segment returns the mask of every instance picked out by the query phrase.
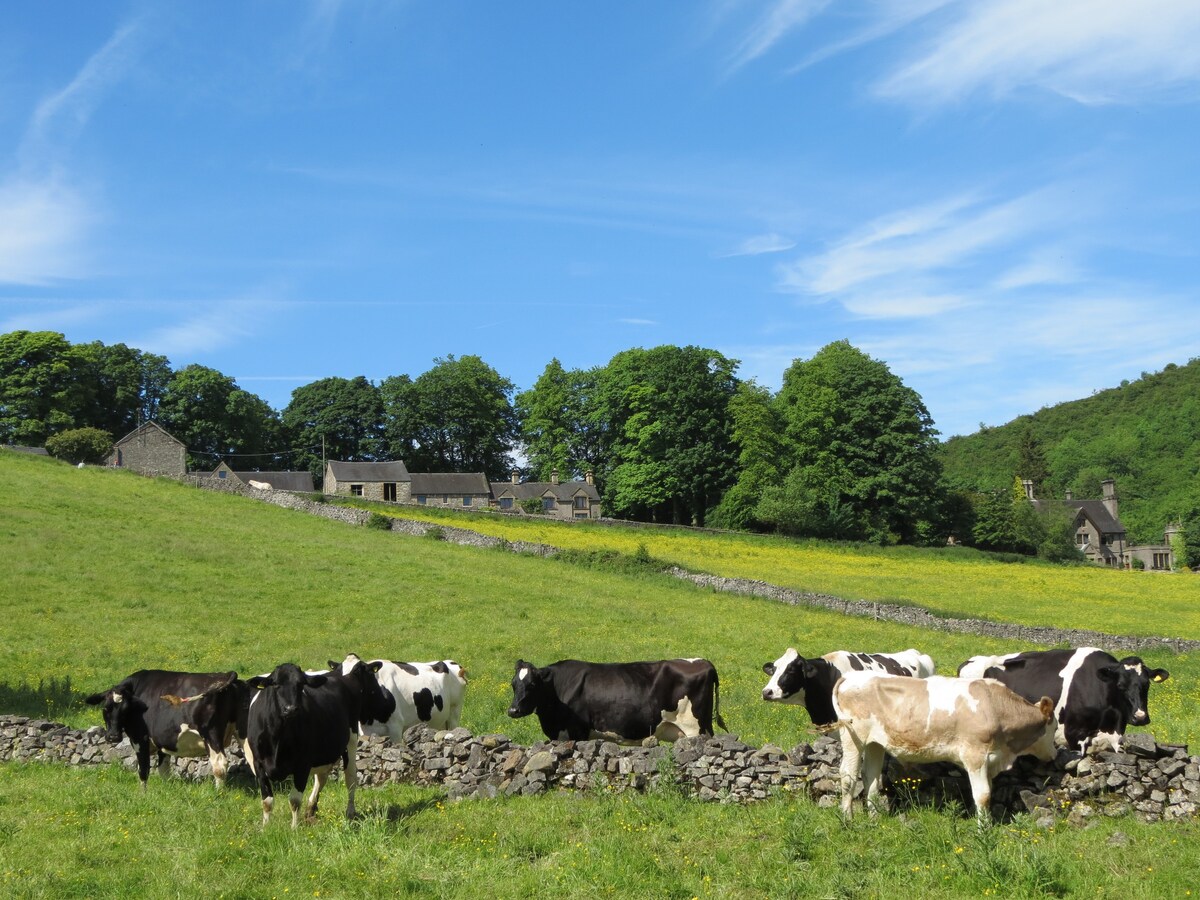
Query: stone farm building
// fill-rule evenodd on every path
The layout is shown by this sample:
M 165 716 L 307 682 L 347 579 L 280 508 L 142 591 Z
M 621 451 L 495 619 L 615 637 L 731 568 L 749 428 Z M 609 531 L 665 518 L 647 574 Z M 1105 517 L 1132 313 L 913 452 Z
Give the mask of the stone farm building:
M 140 426 L 116 442 L 107 460 L 107 465 L 119 468 L 125 468 L 143 475 L 181 477 L 187 473 L 186 447 L 155 422 L 151 421 Z
M 1139 560 L 1147 571 L 1173 571 L 1174 563 L 1171 536 L 1180 528 L 1176 525 L 1168 525 L 1165 530 L 1163 544 L 1135 545 L 1128 541 L 1125 527 L 1118 516 L 1119 508 L 1114 479 L 1101 481 L 1102 499 L 1075 500 L 1069 490 L 1064 500 L 1035 499 L 1032 480 L 1024 479 L 1023 483 L 1027 497 L 1041 513 L 1052 508 L 1064 508 L 1074 516 L 1076 545 L 1089 561 L 1101 565 L 1131 569 L 1135 560 Z
M 441 508 L 523 510 L 522 501 L 533 499 L 540 503 L 543 514 L 562 519 L 600 518 L 600 498 L 590 472 L 584 481 L 559 481 L 556 473 L 550 482 L 520 482 L 515 472 L 510 482 L 489 483 L 484 473 L 409 473 L 403 462 L 331 462 L 326 463 L 323 493 L 330 495 L 358 496 L 365 499 Z

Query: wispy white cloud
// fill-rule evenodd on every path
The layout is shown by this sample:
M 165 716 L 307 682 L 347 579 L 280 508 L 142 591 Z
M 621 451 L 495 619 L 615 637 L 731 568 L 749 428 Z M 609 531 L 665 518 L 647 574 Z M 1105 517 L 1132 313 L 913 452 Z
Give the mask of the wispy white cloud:
M 339 17 L 345 5 L 345 0 L 311 0 L 307 5 L 307 12 L 292 42 L 286 60 L 287 68 L 300 69 L 328 49 L 338 22 Z
M 782 252 L 793 248 L 797 245 L 795 241 L 775 233 L 768 233 L 747 238 L 731 251 L 720 255 L 724 257 L 751 256 Z
M 72 139 L 85 127 L 97 105 L 126 74 L 140 52 L 141 24 L 136 20 L 118 28 L 107 42 L 91 56 L 66 86 L 41 100 L 32 115 L 22 145 L 21 156 L 26 165 L 39 163 L 49 151 L 61 148 L 62 144 Z
M 619 318 L 618 322 L 629 325 L 638 326 L 655 326 L 659 324 L 657 321 L 639 318 Z
M 779 41 L 792 32 L 801 27 L 828 6 L 830 0 L 774 0 L 759 14 L 740 40 L 730 57 L 728 67 L 729 71 L 734 71 L 766 53 Z
M 986 0 L 959 4 L 960 15 L 947 22 L 940 22 L 919 50 L 876 85 L 877 94 L 921 105 L 951 102 L 981 90 L 998 96 L 1029 87 L 1049 90 L 1088 104 L 1123 102 L 1180 96 L 1193 100 L 1200 96 L 1200 56 L 1194 50 L 1200 42 L 1200 5 L 1192 0 L 1146 0 L 1140 3 L 1100 2 L 1093 0 Z
M 15 177 L 0 184 L 0 283 L 32 285 L 46 284 L 60 278 L 73 277 L 81 273 L 83 261 L 83 238 L 94 217 L 84 196 L 51 176 L 43 178 Z

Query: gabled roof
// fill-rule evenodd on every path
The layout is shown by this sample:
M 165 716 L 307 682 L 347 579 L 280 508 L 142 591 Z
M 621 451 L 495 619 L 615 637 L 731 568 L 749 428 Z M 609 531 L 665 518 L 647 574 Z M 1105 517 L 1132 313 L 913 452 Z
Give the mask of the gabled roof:
M 156 430 L 169 439 L 182 447 L 186 447 L 183 443 L 169 433 L 153 420 L 143 424 L 115 442 L 114 447 L 118 446 L 152 429 Z
M 1102 500 L 1036 500 L 1032 503 L 1039 512 L 1046 511 L 1051 503 L 1056 508 L 1061 508 L 1072 512 L 1076 518 L 1081 514 L 1085 515 L 1093 524 L 1098 532 L 1105 534 L 1118 534 L 1125 533 L 1126 529 L 1120 521 L 1114 518 Z
M 327 462 L 328 469 L 338 482 L 404 482 L 412 480 L 403 462 L 398 460 L 382 462 L 354 462 L 332 461 Z
M 492 492 L 496 497 L 510 496 L 517 500 L 522 500 L 535 498 L 539 499 L 549 495 L 554 497 L 558 502 L 570 502 L 576 496 L 581 494 L 596 502 L 601 502 L 596 485 L 583 481 L 565 481 L 556 484 L 552 482 L 526 482 L 515 484 L 508 482 L 492 482 Z
M 422 494 L 490 495 L 489 483 L 484 473 L 413 473 L 411 477 L 411 491 L 413 495 Z

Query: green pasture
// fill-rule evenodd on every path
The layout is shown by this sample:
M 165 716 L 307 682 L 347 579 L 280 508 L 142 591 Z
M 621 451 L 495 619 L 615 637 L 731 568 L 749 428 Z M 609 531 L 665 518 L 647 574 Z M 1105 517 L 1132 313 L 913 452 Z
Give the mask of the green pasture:
M 561 547 L 634 553 L 641 544 L 652 556 L 690 570 L 729 577 L 757 579 L 790 588 L 842 597 L 921 606 L 939 615 L 1103 631 L 1107 633 L 1200 639 L 1200 577 L 1190 573 L 1163 573 L 1110 570 L 1089 565 L 1063 566 L 1032 560 L 1005 563 L 994 556 L 963 547 L 931 548 L 891 547 L 795 540 L 776 536 L 708 533 L 692 529 L 631 527 L 583 522 L 563 523 L 536 516 L 527 517 L 354 502 L 390 515 L 457 526 L 513 541 L 521 540 Z
M 476 733 L 501 731 L 524 743 L 542 738 L 535 719 L 506 718 L 514 661 L 519 657 L 541 664 L 565 657 L 611 660 L 704 654 L 721 672 L 721 707 L 730 729 L 752 744 L 792 745 L 812 737 L 802 710 L 761 702 L 762 665 L 790 645 L 813 655 L 836 647 L 881 650 L 919 646 L 948 671 L 971 654 L 1021 649 L 1016 643 L 937 633 L 703 590 L 632 565 L 584 565 L 353 527 L 237 497 L 100 469 L 81 469 L 0 450 L 0 634 L 0 711 L 54 718 L 82 728 L 100 719 L 80 698 L 143 666 L 262 673 L 284 659 L 315 666 L 348 653 L 414 660 L 451 656 L 467 666 L 469 681 L 463 724 Z M 124 770 L 0 764 L 0 891 L 11 896 L 170 896 L 202 890 L 214 896 L 646 896 L 691 897 L 882 896 L 903 883 L 928 896 L 1181 896 L 1200 885 L 1195 823 L 1150 826 L 1131 819 L 1107 820 L 1090 829 L 1034 830 L 1027 820 L 978 832 L 970 819 L 928 810 L 843 826 L 837 814 L 791 796 L 745 808 L 695 803 L 667 791 L 650 796 L 574 795 L 449 803 L 439 791 L 398 786 L 359 791 L 360 822 L 341 822 L 346 793 L 339 783 L 327 788 L 318 825 L 291 832 L 284 814 L 262 831 L 258 796 L 249 784 L 162 783 L 155 772 L 144 796 Z M 1197 743 L 1197 660 L 1163 653 L 1148 658 L 1173 674 L 1151 694 L 1152 730 L 1159 741 Z M 706 536 L 696 552 L 714 562 L 760 540 Z M 971 561 L 951 577 L 930 561 L 930 585 L 949 576 L 969 599 Z M 648 530 L 634 534 L 655 557 L 670 558 L 670 546 Z M 1165 597 L 1149 596 L 1142 617 L 1154 620 Z M 624 533 L 591 527 L 562 532 L 580 536 Z M 770 565 L 750 576 L 787 584 Z M 1092 603 L 1101 592 L 1079 592 L 1079 604 Z M 1144 578 L 1166 588 L 1182 578 Z M 1106 622 L 1097 606 L 1091 628 Z M 783 543 L 763 543 L 776 557 Z

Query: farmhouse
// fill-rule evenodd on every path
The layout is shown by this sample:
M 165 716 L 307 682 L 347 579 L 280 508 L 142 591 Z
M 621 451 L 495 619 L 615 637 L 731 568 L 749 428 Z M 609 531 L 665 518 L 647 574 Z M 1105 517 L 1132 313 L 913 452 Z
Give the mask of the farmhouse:
M 1088 559 L 1095 564 L 1130 569 L 1138 559 L 1147 570 L 1171 571 L 1175 568 L 1170 536 L 1179 530 L 1177 525 L 1168 525 L 1165 530 L 1163 543 L 1156 545 L 1135 545 L 1128 542 L 1125 526 L 1121 523 L 1118 513 L 1119 508 L 1114 479 L 1107 479 L 1101 482 L 1102 500 L 1076 500 L 1069 490 L 1064 500 L 1035 499 L 1032 480 L 1024 479 L 1023 484 L 1027 497 L 1040 513 L 1053 508 L 1064 508 L 1074 516 L 1075 543 Z
M 111 467 L 126 468 L 144 475 L 181 477 L 187 473 L 186 446 L 167 432 L 153 420 L 142 425 L 116 442 L 106 464 Z
M 300 493 L 311 493 L 315 490 L 312 474 L 307 471 L 234 471 L 223 461 L 210 475 L 211 478 L 248 485 L 251 481 L 269 485 L 272 490 Z
M 518 473 L 514 471 L 509 482 L 492 482 L 491 489 L 496 505 L 503 510 L 519 509 L 524 501 L 533 500 L 540 502 L 543 514 L 562 519 L 599 519 L 601 512 L 601 502 L 591 470 L 587 472 L 583 481 L 560 481 L 558 471 L 553 471 L 549 482 L 520 482 Z

